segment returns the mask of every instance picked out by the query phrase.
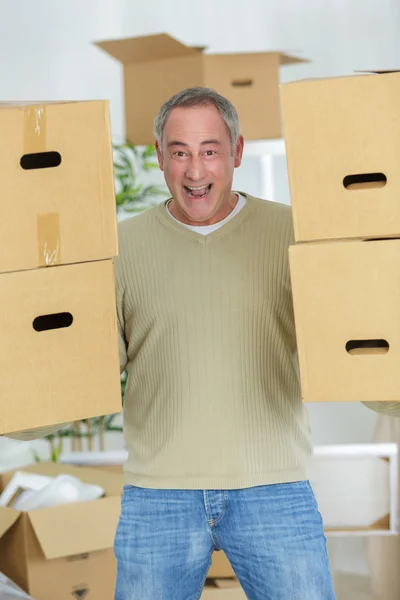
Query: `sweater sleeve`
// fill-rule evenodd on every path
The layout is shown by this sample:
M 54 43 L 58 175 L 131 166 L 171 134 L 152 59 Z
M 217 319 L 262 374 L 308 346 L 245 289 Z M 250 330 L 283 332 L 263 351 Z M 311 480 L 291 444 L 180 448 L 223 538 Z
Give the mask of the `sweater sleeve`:
M 124 304 L 125 289 L 122 269 L 121 258 L 117 257 L 115 261 L 116 298 L 118 337 L 119 356 L 120 366 L 120 373 L 122 374 L 125 369 L 128 362 L 127 349 L 127 344 L 125 336 Z
M 400 401 L 391 402 L 379 401 L 373 402 L 362 402 L 366 407 L 378 413 L 383 414 L 389 416 L 400 417 Z

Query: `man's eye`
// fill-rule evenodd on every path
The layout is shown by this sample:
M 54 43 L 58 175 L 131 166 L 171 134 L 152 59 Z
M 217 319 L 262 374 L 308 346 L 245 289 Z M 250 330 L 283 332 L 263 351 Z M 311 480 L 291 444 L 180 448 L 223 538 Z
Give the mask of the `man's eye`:
M 181 151 L 177 151 L 175 154 L 176 156 L 181 157 L 185 156 L 185 153 Z
M 209 156 L 211 156 L 215 154 L 215 151 L 211 150 L 207 151 L 206 150 L 206 155 Z

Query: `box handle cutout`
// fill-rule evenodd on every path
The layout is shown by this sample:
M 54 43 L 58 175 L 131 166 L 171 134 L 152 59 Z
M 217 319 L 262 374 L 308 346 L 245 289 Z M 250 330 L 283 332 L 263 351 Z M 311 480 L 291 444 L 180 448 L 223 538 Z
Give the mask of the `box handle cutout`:
M 71 313 L 67 312 L 61 312 L 63 313 L 58 313 L 43 315 L 36 317 L 33 322 L 33 327 L 35 331 L 39 332 L 70 327 L 73 321 L 73 317 Z
M 363 189 L 380 188 L 385 186 L 387 182 L 386 176 L 382 173 L 363 173 L 361 174 L 355 174 L 344 177 L 343 182 L 344 187 L 349 190 L 356 189 Z
M 231 81 L 231 85 L 234 87 L 250 87 L 253 85 L 254 81 L 251 79 L 244 79 L 242 80 L 233 80 Z
M 346 343 L 346 349 L 349 354 L 356 355 L 379 354 L 386 354 L 389 350 L 389 345 L 387 341 L 383 339 L 367 339 L 363 340 L 351 340 Z
M 60 165 L 62 160 L 61 156 L 58 152 L 52 151 L 47 152 L 40 152 L 36 153 L 24 154 L 21 158 L 20 162 L 20 166 L 25 170 L 32 170 L 37 169 L 52 168 L 56 167 Z

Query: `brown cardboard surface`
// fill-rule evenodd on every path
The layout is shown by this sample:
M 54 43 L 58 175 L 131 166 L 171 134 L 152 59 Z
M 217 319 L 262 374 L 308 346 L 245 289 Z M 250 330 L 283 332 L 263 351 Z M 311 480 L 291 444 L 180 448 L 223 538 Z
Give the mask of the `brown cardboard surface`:
M 35 600 L 82 600 L 112 600 L 114 595 L 116 576 L 116 562 L 113 550 L 111 548 L 107 550 L 78 555 L 64 559 L 57 559 L 50 561 L 38 561 L 30 564 L 29 575 L 29 587 L 30 593 Z
M 236 576 L 229 561 L 223 551 L 215 551 L 212 555 L 212 563 L 209 571 L 207 575 L 208 578 L 231 578 Z
M 123 39 L 98 42 L 97 45 L 119 61 L 125 64 L 131 64 L 141 62 L 197 55 L 202 49 L 190 47 L 182 43 L 165 33 L 160 34 L 135 37 L 136 38 L 125 38 Z
M 119 497 L 108 497 L 87 503 L 83 502 L 35 510 L 28 513 L 31 524 L 39 542 L 44 555 L 48 559 L 58 558 L 106 549 L 112 547 L 121 509 Z
M 20 515 L 18 519 L 11 528 L 6 531 L 0 538 L 0 571 L 14 581 L 24 589 L 27 589 L 28 583 L 28 565 L 21 555 L 26 547 L 26 532 L 29 526 L 29 521 L 27 515 Z M 7 509 L 0 508 L 0 513 Z
M 400 372 L 398 368 L 400 357 L 400 331 L 396 324 L 400 322 L 400 240 L 358 241 L 295 244 L 289 251 L 293 298 L 303 399 L 307 402 L 374 401 L 397 401 L 400 397 Z M 352 340 L 386 340 L 390 348 L 386 353 L 366 352 L 348 353 L 345 345 Z
M 201 55 L 195 55 L 191 57 L 184 56 L 175 58 L 168 58 L 157 61 L 133 63 L 124 66 L 124 87 L 126 135 L 134 144 L 147 144 L 154 143 L 154 120 L 163 102 L 178 91 L 187 87 L 202 85 L 204 68 Z M 137 93 L 138 85 L 142 93 Z
M 0 256 L 0 272 L 23 270 L 51 264 L 66 264 L 110 258 L 118 253 L 112 150 L 108 101 L 96 101 L 81 102 L 30 104 L 0 104 L 0 125 L 2 133 L 0 147 L 0 160 L 2 165 L 0 215 L 0 241 L 2 249 Z M 20 166 L 27 154 L 56 151 L 61 157 L 61 163 L 51 168 L 25 169 Z
M 296 241 L 310 241 L 330 239 L 392 237 L 400 235 L 400 173 L 398 167 L 398 157 L 400 153 L 400 125 L 398 117 L 398 109 L 400 98 L 400 73 L 374 74 L 299 81 L 282 85 L 280 90 L 291 198 Z M 387 178 L 386 184 L 379 187 L 370 184 L 345 187 L 344 180 L 347 176 L 382 172 Z
M 0 276 L 0 325 L 2 333 L 0 344 L 0 361 L 2 365 L 2 376 L 0 380 L 0 433 L 7 433 L 121 411 L 120 379 L 116 317 L 114 270 L 112 260 L 101 261 L 4 274 Z M 45 331 L 35 331 L 34 324 L 39 316 L 65 313 L 72 315 L 73 320 L 71 326 Z
M 276 138 L 280 138 L 282 133 L 279 98 L 279 71 L 282 56 L 278 53 L 253 53 L 251 54 L 204 55 L 205 73 L 205 79 L 208 85 L 229 99 L 238 111 L 244 137 L 249 140 Z
M 201 600 L 246 600 L 247 597 L 244 592 L 242 588 L 226 589 L 218 589 L 210 587 L 205 587 L 203 592 L 201 596 Z
M 71 600 L 71 598 L 92 598 L 98 600 L 111 600 L 115 588 L 116 565 L 113 549 L 114 538 L 120 511 L 120 494 L 113 496 L 107 496 L 98 500 L 57 506 L 18 514 L 19 518 L 0 538 L 0 570 L 10 577 L 37 600 Z M 49 463 L 42 463 L 26 467 L 22 470 L 53 476 L 62 473 L 71 474 L 85 481 L 103 486 L 107 493 L 117 488 L 118 475 L 95 470 Z M 5 522 L 2 514 L 18 513 L 11 509 L 0 508 L 0 523 Z M 10 479 L 14 472 L 9 472 L 1 476 L 2 488 Z
M 201 596 L 201 599 L 214 600 L 245 600 L 246 596 L 238 581 L 234 578 L 228 579 L 217 579 L 217 578 L 212 581 L 208 581 Z
M 271 52 L 240 54 L 223 54 L 219 55 L 203 53 L 204 48 L 186 46 L 166 33 L 139 37 L 97 42 L 97 46 L 124 64 L 126 134 L 132 143 L 140 145 L 154 143 L 153 129 L 154 119 L 161 105 L 173 94 L 187 87 L 196 86 L 205 86 L 214 88 L 234 103 L 238 111 L 243 134 L 246 139 L 265 139 L 278 138 L 282 135 L 278 83 L 280 66 L 292 63 L 304 62 L 305 60 L 279 52 Z
M 20 513 L 12 508 L 0 508 L 0 537 L 2 537 L 12 526 L 18 519 L 20 515 Z

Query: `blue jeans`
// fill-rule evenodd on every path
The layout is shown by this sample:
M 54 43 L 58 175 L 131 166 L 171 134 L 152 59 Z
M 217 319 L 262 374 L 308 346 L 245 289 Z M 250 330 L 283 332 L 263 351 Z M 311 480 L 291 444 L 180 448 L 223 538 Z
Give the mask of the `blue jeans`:
M 237 490 L 220 491 L 182 490 L 159 490 L 125 486 L 122 501 L 122 509 L 115 539 L 115 552 L 118 567 L 115 600 L 199 600 L 214 551 L 222 549 L 228 558 L 249 600 L 335 600 L 328 559 L 322 521 L 313 492 L 307 480 L 293 483 L 276 484 Z

